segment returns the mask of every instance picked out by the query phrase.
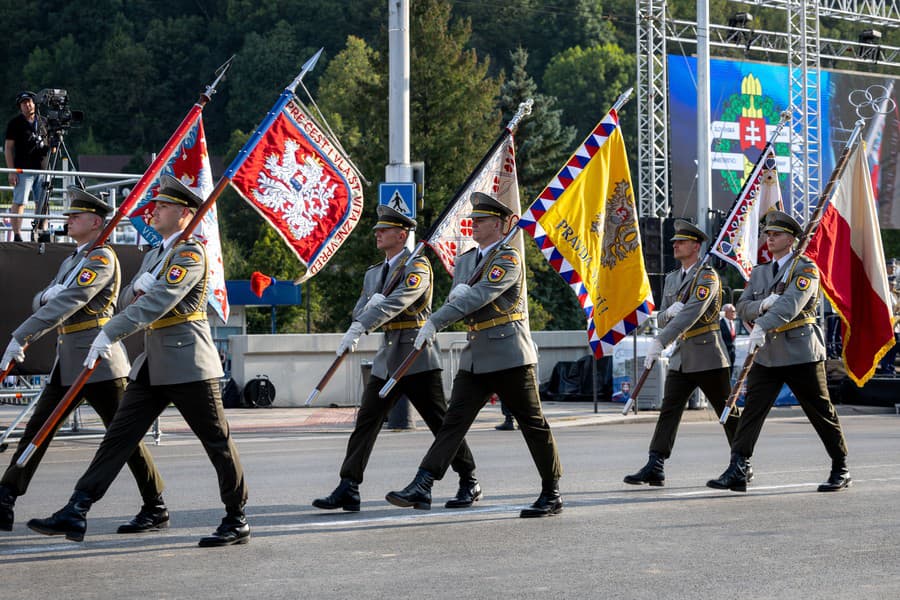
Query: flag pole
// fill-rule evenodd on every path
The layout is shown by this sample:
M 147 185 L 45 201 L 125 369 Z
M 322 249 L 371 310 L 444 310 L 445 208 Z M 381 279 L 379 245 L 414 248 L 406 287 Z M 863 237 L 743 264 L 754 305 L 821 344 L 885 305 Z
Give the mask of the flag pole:
M 424 250 L 425 246 L 435 234 L 444 220 L 459 201 L 465 201 L 461 197 L 500 146 L 506 142 L 509 137 L 515 134 L 522 119 L 531 114 L 533 102 L 530 98 L 520 103 L 515 114 L 506 125 L 495 141 L 463 183 L 454 194 L 451 201 L 447 203 L 424 236 L 419 241 L 401 269 L 395 269 L 385 287 L 385 295 L 389 295 L 399 282 L 404 272 Z M 335 358 L 318 383 L 310 393 L 304 405 L 309 406 L 316 399 L 340 366 L 348 352 L 345 352 Z
M 217 77 L 205 90 L 173 133 L 160 152 L 119 207 L 114 215 L 107 223 L 80 261 L 63 282 L 64 287 L 69 287 L 87 260 L 87 255 L 104 244 L 122 219 L 127 216 L 139 198 L 143 196 L 150 184 L 155 180 L 167 161 L 170 154 L 181 143 L 205 105 L 209 102 L 216 91 L 216 87 L 230 67 L 234 57 L 233 56 L 216 70 Z M 8 365 L 3 366 L 3 370 L 0 374 L 0 380 L 5 379 L 14 366 L 15 361 L 11 361 Z M 25 343 L 22 350 L 27 350 L 29 344 Z
M 33 440 L 17 460 L 18 467 L 24 466 L 33 453 L 59 425 L 63 415 L 79 395 L 81 389 L 98 365 L 100 358 L 98 357 L 92 365 L 85 367 L 38 432 Z M 247 153 L 239 154 L 228 170 L 220 179 L 211 193 L 195 213 L 188 225 L 181 233 L 169 251 L 171 255 L 179 243 L 189 238 L 207 212 L 212 208 L 217 198 L 230 182 L 231 176 L 235 163 L 242 163 L 246 158 Z M 301 72 L 291 85 L 295 85 L 314 65 L 322 49 L 303 65 Z M 264 130 L 273 118 L 271 110 L 256 131 L 252 140 L 255 146 L 261 136 L 260 129 Z M 213 92 L 209 87 L 201 98 L 206 97 L 208 102 Z M 276 102 L 279 111 L 287 100 Z M 167 259 L 162 261 L 156 270 L 157 275 L 161 265 L 166 263 Z M 224 73 L 220 73 L 215 83 L 221 80 Z M 292 92 L 288 87 L 282 95 Z M 225 64 L 230 66 L 231 59 Z M 205 95 L 210 92 L 210 96 Z
M 409 354 L 378 393 L 381 398 L 385 398 L 409 369 L 423 350 L 425 346 L 422 347 L 409 353 Z M 630 87 L 621 93 L 610 109 L 604 116 L 601 121 L 614 112 L 616 112 L 628 101 L 633 92 L 634 87 Z M 516 220 L 512 222 L 508 232 L 494 248 L 494 252 L 501 246 L 510 242 L 520 229 L 517 225 L 519 220 L 512 217 Z M 468 285 L 474 285 L 480 277 L 481 272 L 476 270 L 473 278 L 468 281 Z M 529 210 L 537 202 L 537 198 L 526 210 Z M 483 263 L 485 266 L 490 261 L 486 258 Z
M 749 193 L 750 189 L 755 183 L 781 131 L 790 119 L 790 111 L 783 111 L 780 116 L 780 120 L 776 128 L 764 147 L 750 174 L 746 179 L 727 214 L 732 214 L 740 201 Z M 691 282 L 687 287 L 680 301 L 686 303 L 702 269 L 709 261 L 712 254 L 712 248 L 718 245 L 720 239 L 725 232 L 727 221 L 721 225 L 713 243 L 708 246 L 693 275 Z M 626 415 L 630 410 L 653 368 L 653 363 L 649 367 L 645 367 L 623 408 L 622 414 Z
M 817 204 L 801 235 L 800 240 L 790 257 L 790 261 L 795 264 L 805 251 L 820 223 L 825 210 L 847 164 L 852 151 L 859 141 L 861 133 L 865 123 L 864 119 L 859 119 L 843 149 L 836 166 L 825 188 L 821 194 Z M 748 354 L 738 377 L 732 388 L 728 399 L 720 417 L 720 423 L 724 424 L 737 402 L 740 392 L 752 366 L 760 346 L 756 346 Z M 782 294 L 794 268 L 786 269 L 773 291 L 777 294 Z

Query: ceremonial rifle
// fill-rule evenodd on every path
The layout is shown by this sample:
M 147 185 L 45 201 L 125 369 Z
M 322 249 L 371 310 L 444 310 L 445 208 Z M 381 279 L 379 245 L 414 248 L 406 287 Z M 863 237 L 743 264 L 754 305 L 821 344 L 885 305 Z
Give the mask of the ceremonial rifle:
M 32 454 L 57 427 L 62 416 L 66 412 L 80 392 L 81 388 L 95 370 L 100 359 L 98 358 L 93 364 L 86 367 L 81 373 L 43 425 L 33 440 L 19 458 L 16 464 L 21 467 L 26 464 Z M 188 225 L 181 233 L 169 251 L 170 255 L 179 243 L 188 239 L 205 215 L 213 206 L 217 198 L 230 182 L 230 178 L 226 174 L 219 181 L 209 196 L 197 210 Z M 315 64 L 322 51 L 320 50 L 304 64 L 300 73 L 287 89 L 292 92 L 300 82 L 302 78 Z M 208 87 L 206 92 L 201 96 L 201 100 L 206 97 L 207 102 L 212 92 Z M 253 136 L 262 136 L 261 128 L 258 128 Z M 221 80 L 221 73 L 215 82 Z M 239 156 L 235 162 L 244 158 Z
M 533 100 L 529 99 L 520 104 L 515 114 L 478 164 L 453 196 L 457 201 L 448 203 L 428 231 L 417 244 L 401 269 L 395 269 L 391 277 L 386 283 L 383 291 L 385 296 L 389 295 L 399 283 L 405 271 L 423 251 L 427 240 L 431 239 L 447 216 L 456 206 L 459 201 L 466 201 L 460 197 L 481 172 L 486 164 L 493 156 L 497 150 L 510 136 L 515 134 L 520 121 L 531 112 Z M 345 352 L 335 358 L 305 402 L 305 406 L 309 406 L 318 396 L 338 369 L 349 352 Z
M 760 156 L 740 190 L 727 214 L 731 215 L 741 200 L 750 192 L 750 188 L 755 185 L 769 155 L 773 152 L 772 148 L 783 128 L 790 119 L 790 111 L 783 111 L 780 116 L 780 121 L 761 152 Z M 717 235 L 713 238 L 714 242 L 709 245 L 694 274 L 689 285 L 684 291 L 679 301 L 685 304 L 690 298 L 691 291 L 694 287 L 701 271 L 709 261 L 712 253 L 712 246 L 716 244 L 721 236 L 728 222 L 726 221 L 721 226 Z M 656 361 L 653 361 L 649 367 L 644 368 L 621 413 L 625 416 L 633 406 Z
M 128 216 L 139 199 L 144 196 L 148 187 L 155 181 L 171 154 L 181 143 L 192 127 L 197 116 L 216 92 L 216 87 L 230 67 L 234 57 L 233 56 L 216 70 L 217 77 L 205 90 L 167 142 L 163 148 L 109 221 L 76 266 L 65 279 L 63 286 L 69 287 L 86 262 L 89 254 L 96 249 L 102 247 L 122 219 Z M 11 361 L 8 365 L 4 365 L 0 380 L 4 380 L 14 366 L 15 361 Z M 23 344 L 23 350 L 27 349 L 29 343 Z
M 847 164 L 852 149 L 858 141 L 865 121 L 861 119 L 856 122 L 855 127 L 844 147 L 837 163 L 825 188 L 821 194 L 814 210 L 804 229 L 798 244 L 791 254 L 790 265 L 776 284 L 773 292 L 780 295 L 788 284 L 798 260 L 804 253 L 821 221 L 824 211 L 828 204 L 835 188 Z M 756 346 L 749 351 L 738 377 L 732 388 L 728 399 L 720 417 L 720 423 L 724 424 L 737 401 L 744 383 L 754 362 L 756 354 L 761 346 Z
M 409 369 L 424 349 L 424 344 L 421 348 L 414 350 L 408 355 L 379 392 L 379 396 L 383 398 L 387 396 L 399 380 Z M 621 93 L 608 113 L 619 110 L 629 99 L 633 92 L 633 88 L 629 88 Z M 516 224 L 518 217 L 512 222 L 509 230 L 495 248 L 495 252 L 501 245 L 509 243 L 519 230 Z M 476 284 L 480 278 L 484 268 L 489 262 L 486 257 L 483 263 L 482 270 L 476 270 L 472 278 L 466 283 L 470 286 Z

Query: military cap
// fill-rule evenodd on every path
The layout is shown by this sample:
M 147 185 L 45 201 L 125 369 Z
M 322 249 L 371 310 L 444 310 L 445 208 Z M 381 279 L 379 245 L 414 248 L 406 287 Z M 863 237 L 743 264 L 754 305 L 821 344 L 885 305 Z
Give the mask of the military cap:
M 16 95 L 15 103 L 17 107 L 26 99 L 30 99 L 34 101 L 36 96 L 34 92 L 28 91 L 23 91 Z
M 467 216 L 471 218 L 486 217 L 495 217 L 503 219 L 513 214 L 513 211 L 508 207 L 504 205 L 494 198 L 486 194 L 479 192 L 474 192 L 470 197 L 470 201 L 473 206 L 472 212 Z
M 160 202 L 174 204 L 195 210 L 199 208 L 203 202 L 203 199 L 187 186 L 176 178 L 169 175 L 162 175 L 160 179 L 160 184 L 157 196 L 153 199 L 158 203 Z
M 775 231 L 779 231 L 788 233 L 795 237 L 799 237 L 802 232 L 802 229 L 798 222 L 788 214 L 781 211 L 773 210 L 766 214 L 765 219 L 764 232 Z
M 700 229 L 691 223 L 682 219 L 677 219 L 674 224 L 675 232 L 670 241 L 683 240 L 687 240 L 702 243 L 708 240 L 708 236 Z
M 97 197 L 76 186 L 69 186 L 67 190 L 71 200 L 69 208 L 62 214 L 66 216 L 83 213 L 92 213 L 104 218 L 109 215 L 113 208 Z
M 379 205 L 376 210 L 378 216 L 378 220 L 372 229 L 382 229 L 395 227 L 407 230 L 411 230 L 415 229 L 417 224 L 415 220 L 386 205 Z

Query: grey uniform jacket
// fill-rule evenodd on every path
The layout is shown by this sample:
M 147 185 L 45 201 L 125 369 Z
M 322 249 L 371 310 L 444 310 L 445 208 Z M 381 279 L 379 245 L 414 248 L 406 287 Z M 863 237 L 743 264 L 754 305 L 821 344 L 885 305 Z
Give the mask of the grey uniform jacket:
M 431 264 L 425 256 L 418 256 L 409 267 L 403 268 L 411 252 L 405 248 L 395 262 L 385 281 L 385 285 L 392 279 L 397 271 L 403 271 L 398 284 L 379 306 L 364 310 L 365 305 L 374 294 L 384 292 L 381 285 L 382 263 L 370 267 L 365 274 L 362 293 L 353 311 L 353 319 L 360 322 L 368 333 L 382 326 L 384 330 L 383 341 L 373 361 L 372 375 L 386 380 L 414 349 L 413 344 L 420 328 L 430 316 L 433 287 Z M 422 352 L 407 373 L 412 374 L 441 369 L 440 350 L 436 343 Z
M 755 362 L 768 367 L 786 366 L 825 360 L 825 349 L 822 331 L 815 319 L 818 298 L 819 282 L 818 269 L 808 257 L 801 256 L 794 267 L 791 260 L 782 266 L 777 275 L 773 276 L 770 264 L 759 265 L 753 269 L 750 280 L 736 306 L 738 315 L 743 321 L 754 322 L 767 331 L 765 343 L 756 354 Z M 760 302 L 769 295 L 786 270 L 790 270 L 788 283 L 782 295 L 764 314 L 760 314 Z
M 102 328 L 112 340 L 120 340 L 140 330 L 144 330 L 144 351 L 135 361 L 130 376 L 134 380 L 146 360 L 151 385 L 170 385 L 219 378 L 223 373 L 219 355 L 214 345 L 206 316 L 208 271 L 204 245 L 194 238 L 176 246 L 167 257 L 155 283 L 146 293 L 134 300 L 133 283 L 142 273 L 151 271 L 165 253 L 159 248 L 149 251 L 135 277 L 122 293 L 121 312 Z
M 686 373 L 730 367 L 730 361 L 721 336 L 719 326 L 719 311 L 721 307 L 721 287 L 718 275 L 710 265 L 704 266 L 695 282 L 693 277 L 700 263 L 696 263 L 688 270 L 682 282 L 680 269 L 667 274 L 664 285 L 663 299 L 657 319 L 662 330 L 656 335 L 663 347 L 676 342 L 674 351 L 670 358 L 668 368 Z M 682 299 L 689 286 L 690 294 L 681 312 L 671 319 L 666 319 L 664 312 L 668 307 Z
M 121 279 L 119 264 L 115 252 L 109 246 L 104 246 L 87 254 L 87 249 L 65 259 L 61 265 L 57 274 L 47 287 L 36 294 L 33 300 L 34 313 L 12 333 L 19 343 L 31 343 L 56 327 L 60 331 L 57 341 L 57 356 L 54 368 L 58 368 L 61 386 L 70 386 L 83 370 L 83 363 L 93 340 L 99 332 L 101 324 L 110 318 L 114 312 Z M 89 381 L 97 382 L 126 377 L 130 366 L 124 346 L 117 343 L 112 345 L 110 358 L 100 361 Z M 45 304 L 41 305 L 41 297 L 46 289 L 55 284 L 62 284 L 86 255 L 87 259 L 70 285 Z
M 475 373 L 487 373 L 537 363 L 537 356 L 531 338 L 528 320 L 528 303 L 524 288 L 524 270 L 519 253 L 512 247 L 506 244 L 497 246 L 481 261 L 487 265 L 476 264 L 477 252 L 473 249 L 457 258 L 452 286 L 468 282 L 476 270 L 481 271 L 480 277 L 471 287 L 470 293 L 446 303 L 434 313 L 431 319 L 439 330 L 463 318 L 469 328 L 468 343 L 461 352 L 459 369 Z

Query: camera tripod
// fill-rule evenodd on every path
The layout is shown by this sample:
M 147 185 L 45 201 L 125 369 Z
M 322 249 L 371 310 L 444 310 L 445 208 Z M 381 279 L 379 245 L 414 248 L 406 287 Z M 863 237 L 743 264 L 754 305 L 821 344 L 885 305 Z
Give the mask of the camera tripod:
M 52 130 L 49 134 L 50 147 L 48 165 L 48 170 L 56 171 L 61 156 L 68 160 L 71 165 L 75 164 L 64 140 L 64 130 Z M 39 215 L 49 215 L 50 209 L 50 202 L 53 190 L 54 174 L 46 174 L 41 176 L 40 197 L 35 197 L 35 213 Z M 32 239 L 41 242 L 51 242 L 52 234 L 49 230 L 47 218 L 35 218 L 32 222 Z M 80 176 L 78 181 L 83 185 Z

